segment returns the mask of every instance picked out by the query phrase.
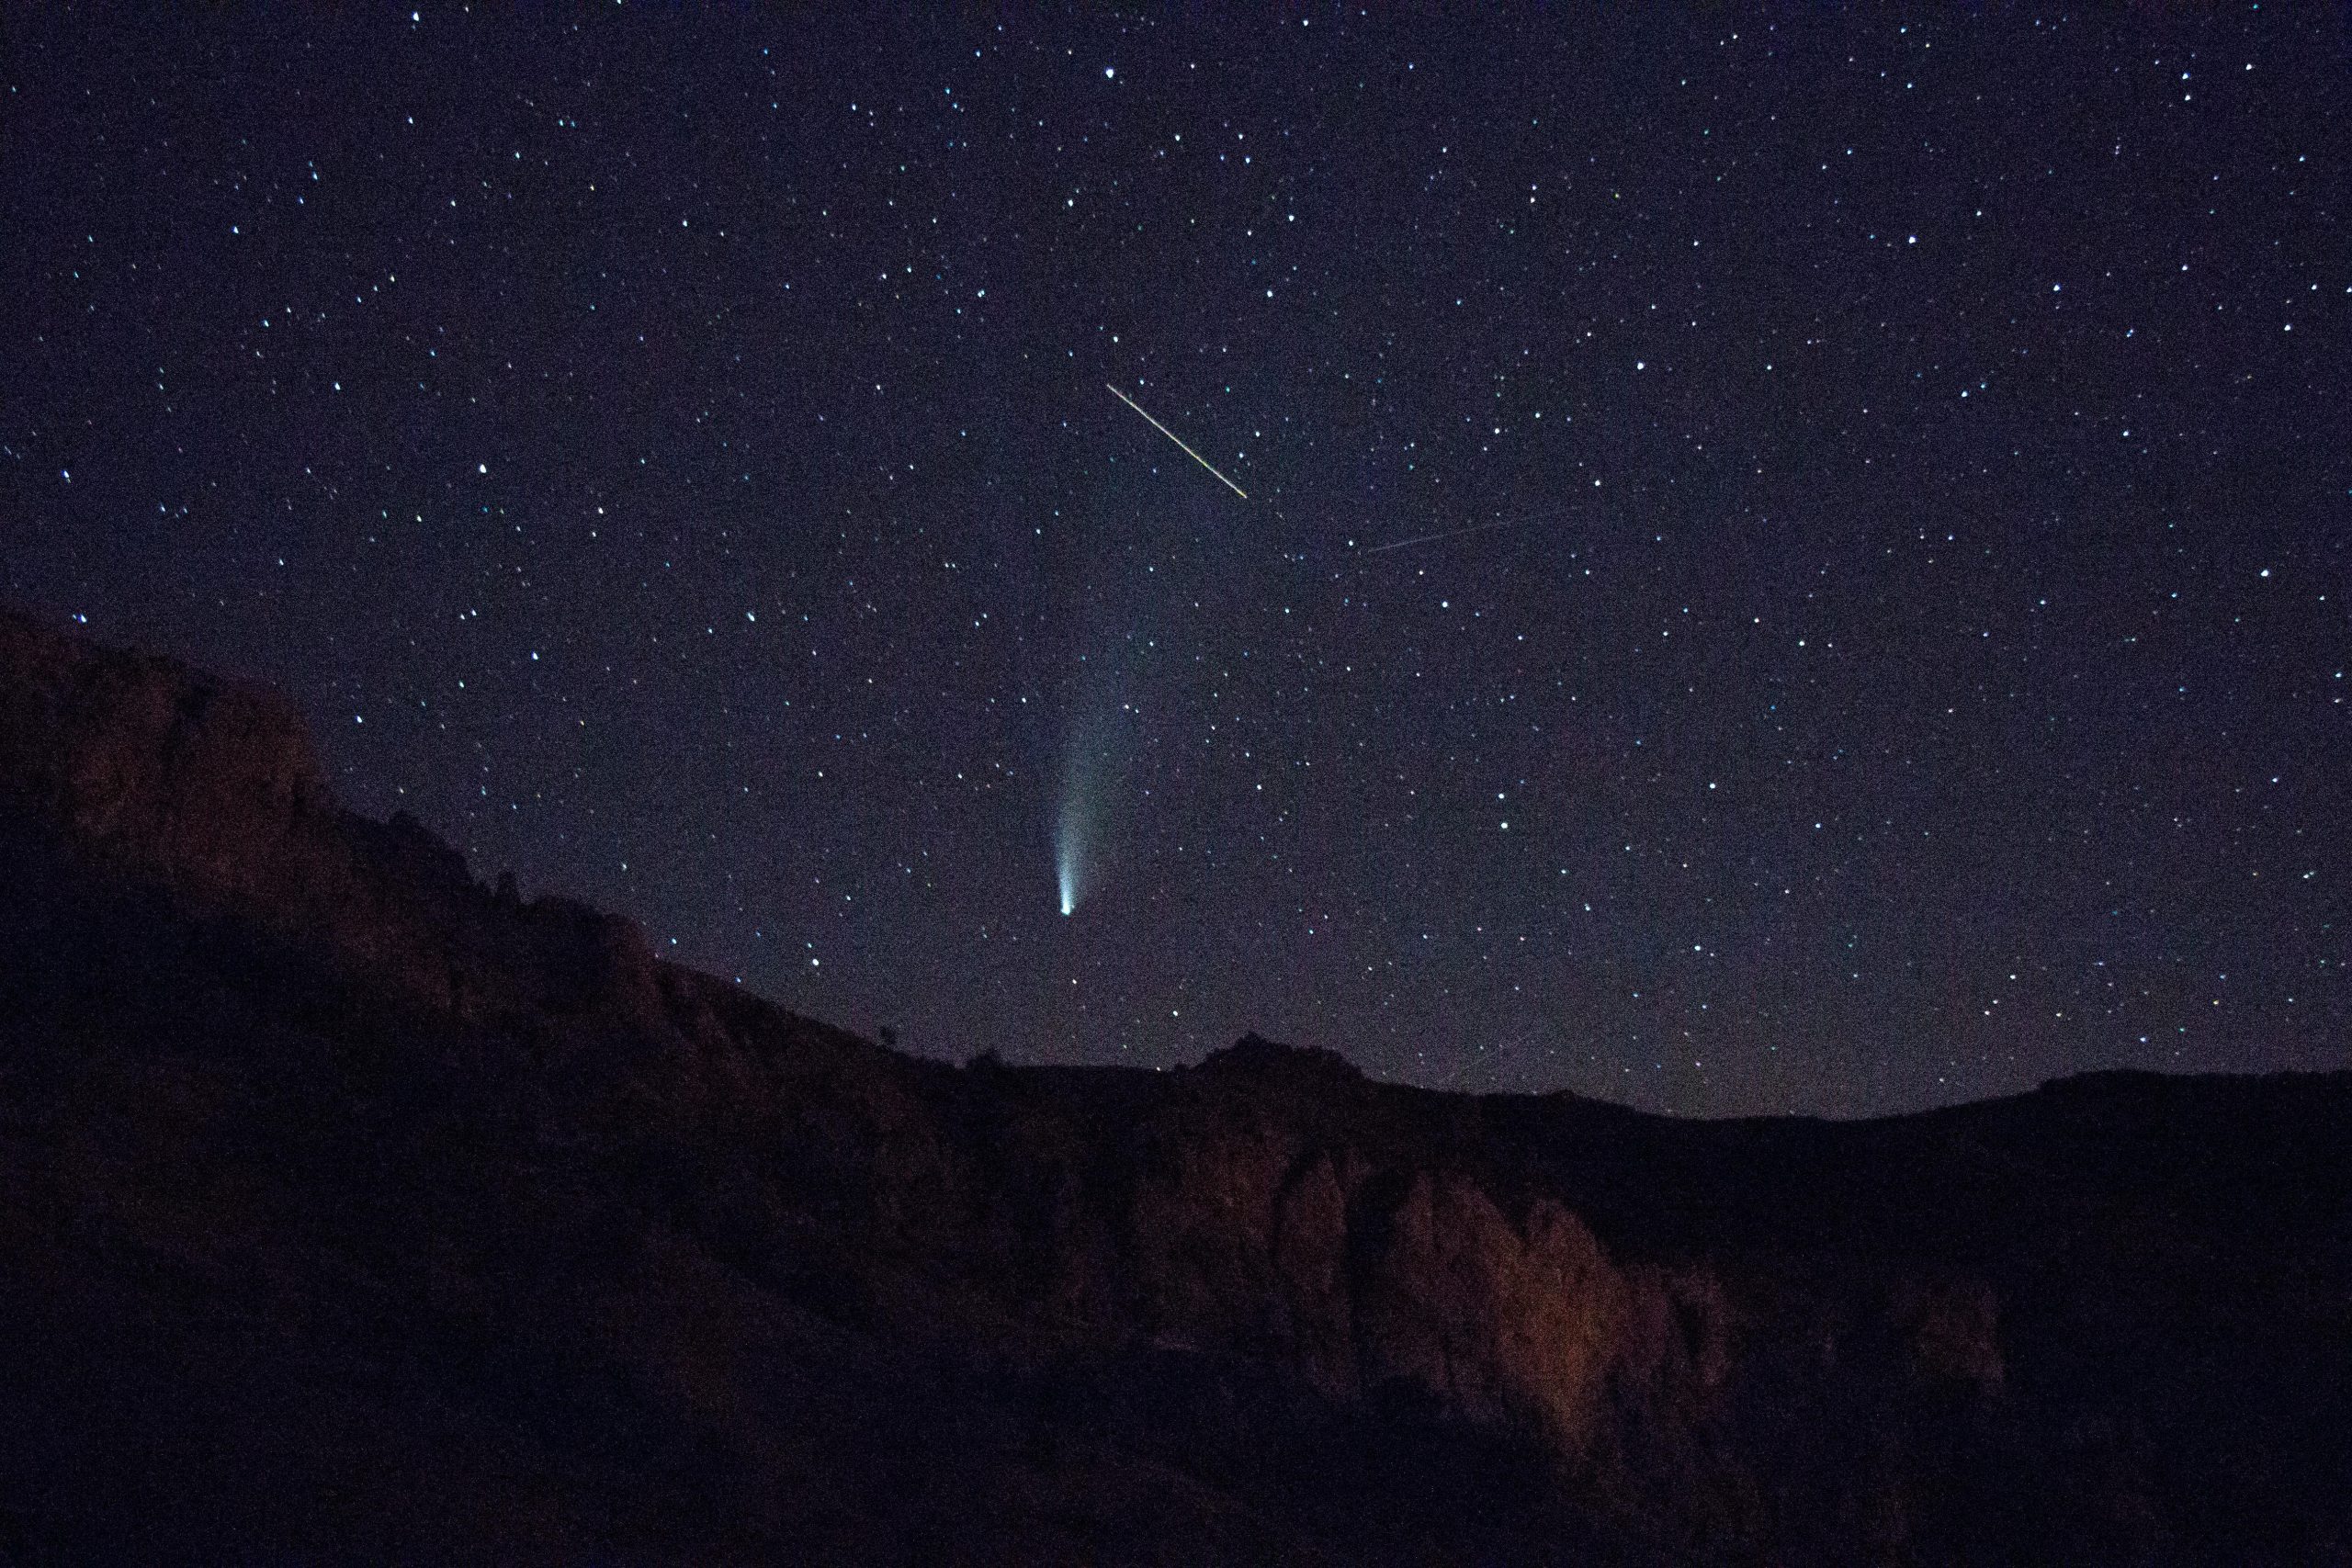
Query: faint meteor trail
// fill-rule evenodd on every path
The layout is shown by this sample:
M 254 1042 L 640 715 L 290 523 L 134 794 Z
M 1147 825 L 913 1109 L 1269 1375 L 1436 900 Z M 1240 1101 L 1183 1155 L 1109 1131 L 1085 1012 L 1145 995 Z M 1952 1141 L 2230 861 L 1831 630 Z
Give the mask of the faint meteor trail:
M 1368 548 L 1360 553 L 1367 556 L 1507 527 L 1524 526 L 1544 519 L 1538 516 L 1504 519 L 1467 527 L 1426 535 Z
M 1152 416 L 1115 386 L 1105 383 L 1106 388 L 1155 428 L 1173 442 L 1196 462 L 1245 501 L 1249 499 L 1246 492 L 1163 424 Z

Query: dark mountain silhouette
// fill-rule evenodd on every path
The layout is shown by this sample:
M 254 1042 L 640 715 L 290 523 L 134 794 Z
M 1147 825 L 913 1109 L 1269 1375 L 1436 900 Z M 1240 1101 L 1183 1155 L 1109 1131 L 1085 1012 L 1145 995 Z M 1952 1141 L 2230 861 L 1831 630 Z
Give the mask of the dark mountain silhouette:
M 942 1065 L 901 1055 L 653 957 L 632 924 L 572 903 L 486 889 L 424 829 L 341 811 L 281 697 L 0 617 L 0 1562 L 2256 1563 L 2352 1561 L 2352 1074 L 2235 1079 L 2097 1074 L 2008 1100 L 1882 1122 L 1679 1122 L 1568 1096 L 1471 1099 L 1370 1082 L 1339 1057 L 1250 1040 L 1178 1073 Z

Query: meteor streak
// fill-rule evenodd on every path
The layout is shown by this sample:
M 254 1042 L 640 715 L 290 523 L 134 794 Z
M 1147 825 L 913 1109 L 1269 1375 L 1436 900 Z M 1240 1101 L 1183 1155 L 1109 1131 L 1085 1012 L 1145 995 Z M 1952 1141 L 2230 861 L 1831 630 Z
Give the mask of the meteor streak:
M 1539 517 L 1521 517 L 1500 520 L 1464 528 L 1427 535 L 1371 547 L 1361 552 L 1365 555 L 1376 554 L 1501 528 L 1521 526 L 1543 520 Z
M 1144 410 L 1115 386 L 1106 383 L 1106 388 L 1155 428 L 1173 442 L 1196 462 L 1245 501 L 1249 499 L 1245 491 L 1207 461 L 1167 427 Z

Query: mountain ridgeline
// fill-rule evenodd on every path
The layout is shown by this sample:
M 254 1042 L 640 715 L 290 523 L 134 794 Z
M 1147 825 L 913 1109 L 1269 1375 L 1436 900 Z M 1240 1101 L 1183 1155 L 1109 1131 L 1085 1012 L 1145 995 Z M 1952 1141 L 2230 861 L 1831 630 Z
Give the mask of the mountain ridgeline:
M 1678 1122 L 1571 1096 L 1467 1098 L 1369 1081 L 1339 1056 L 1249 1039 L 1183 1071 L 947 1065 L 908 1057 L 655 957 L 628 919 L 474 882 L 458 855 L 409 818 L 377 823 L 339 808 L 282 696 L 0 616 L 0 1563 L 283 1562 L 1135 1563 L 2299 1563 L 2352 1559 L 2352 1075 L 2222 1078 L 2095 1074 L 2013 1099 L 1876 1122 Z

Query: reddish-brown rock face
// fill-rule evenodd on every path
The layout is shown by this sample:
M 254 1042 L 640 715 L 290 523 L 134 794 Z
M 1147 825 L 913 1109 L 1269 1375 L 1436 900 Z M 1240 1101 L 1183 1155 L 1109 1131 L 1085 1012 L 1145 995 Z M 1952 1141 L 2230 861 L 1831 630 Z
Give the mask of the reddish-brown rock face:
M 0 1552 L 14 1560 L 483 1557 L 541 1561 L 2291 1562 L 2351 1555 L 2352 1190 L 2339 1157 L 2352 1081 L 2097 1079 L 1900 1122 L 1682 1124 L 1568 1099 L 1469 1100 L 1368 1082 L 1339 1058 L 1248 1040 L 1192 1070 L 1159 1075 L 914 1062 L 653 959 L 630 923 L 562 900 L 490 892 L 416 823 L 367 823 L 337 807 L 281 698 L 0 617 Z
M 1584 1224 L 1555 1201 L 1538 1200 L 1516 1224 L 1478 1188 L 1453 1172 L 1381 1170 L 1345 1151 L 1305 1153 L 1295 1140 L 1263 1129 L 1255 1136 L 1218 1136 L 1184 1147 L 1181 1165 L 1144 1178 L 1134 1207 L 1136 1288 L 1164 1341 L 1196 1349 L 1280 1355 L 1330 1392 L 1358 1396 L 1394 1379 L 1472 1418 L 1533 1420 L 1567 1451 L 1579 1450 L 1600 1416 L 1604 1380 L 1625 1348 L 1628 1286 Z
M 1482 1190 L 1455 1174 L 1419 1172 L 1385 1213 L 1364 1206 L 1355 1319 L 1359 1366 L 1365 1379 L 1404 1378 L 1473 1418 L 1533 1417 L 1565 1452 L 1581 1452 L 1604 1416 L 1603 1389 L 1610 1369 L 1624 1355 L 1628 1287 L 1584 1224 L 1555 1201 L 1538 1200 L 1522 1225 L 1514 1224 Z
M 49 830 L 90 869 L 166 888 L 203 911 L 246 919 L 307 945 L 325 962 L 397 987 L 422 1002 L 467 1013 L 604 1010 L 649 1022 L 658 1010 L 650 953 L 632 923 L 559 898 L 507 908 L 470 882 L 461 858 L 405 816 L 383 826 L 351 818 L 333 799 L 293 706 L 276 692 L 196 672 L 165 659 L 112 651 L 42 630 L 22 617 L 0 613 L 0 798 L 21 818 Z
M 167 660 L 106 650 L 42 630 L 22 617 L 0 614 L 0 784 L 14 808 L 57 826 L 96 860 L 211 895 L 285 893 L 300 877 L 308 827 L 333 804 L 292 705 L 273 692 L 200 676 Z

